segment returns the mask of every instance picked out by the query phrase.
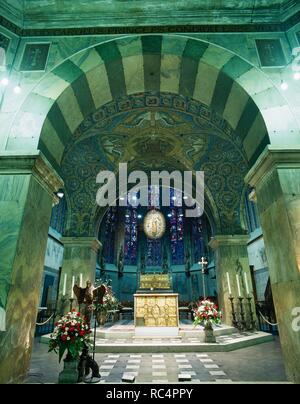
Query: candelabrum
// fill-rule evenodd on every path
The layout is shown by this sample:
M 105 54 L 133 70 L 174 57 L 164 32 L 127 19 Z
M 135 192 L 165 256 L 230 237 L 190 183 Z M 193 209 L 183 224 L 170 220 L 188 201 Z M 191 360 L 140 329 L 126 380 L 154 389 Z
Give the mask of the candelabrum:
M 249 294 L 247 298 L 248 302 L 249 317 L 250 323 L 248 329 L 250 331 L 255 331 L 257 328 L 252 307 L 252 298 Z
M 236 328 L 241 332 L 248 330 L 253 329 L 253 323 L 255 324 L 253 317 L 252 307 L 250 313 L 249 311 L 249 315 L 251 319 L 251 327 L 248 327 L 246 319 L 246 314 L 244 306 L 244 298 L 239 296 L 238 301 L 238 307 L 236 310 L 234 303 L 234 297 L 230 296 L 229 299 L 231 303 L 232 319 L 232 325 Z
M 235 328 L 239 327 L 238 326 L 238 323 L 236 315 L 236 313 L 234 305 L 234 299 L 231 295 L 229 298 L 229 299 L 231 303 L 232 317 L 232 323 Z
M 247 324 L 245 318 L 245 314 L 243 302 L 244 298 L 242 297 L 237 298 L 239 299 L 240 313 L 239 328 L 242 332 L 243 331 L 247 329 Z
M 66 296 L 64 295 L 63 295 L 60 300 L 59 311 L 59 316 L 63 316 L 65 312 L 65 309 L 67 304 L 67 300 L 68 300 Z
M 74 298 L 71 298 L 69 299 L 70 303 L 70 313 L 72 311 L 73 307 Z

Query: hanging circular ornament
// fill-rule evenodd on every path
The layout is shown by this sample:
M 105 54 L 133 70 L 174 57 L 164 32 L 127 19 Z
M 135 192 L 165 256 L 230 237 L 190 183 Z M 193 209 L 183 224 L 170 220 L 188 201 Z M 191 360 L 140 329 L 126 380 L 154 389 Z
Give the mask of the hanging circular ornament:
M 144 231 L 146 235 L 149 239 L 158 239 L 162 238 L 165 232 L 166 228 L 166 222 L 164 216 L 160 211 L 154 209 L 150 211 L 149 211 L 145 217 L 144 222 Z

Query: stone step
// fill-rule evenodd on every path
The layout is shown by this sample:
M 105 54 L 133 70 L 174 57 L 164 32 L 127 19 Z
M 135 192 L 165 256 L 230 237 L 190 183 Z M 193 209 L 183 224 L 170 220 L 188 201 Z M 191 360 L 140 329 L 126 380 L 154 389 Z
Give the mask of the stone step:
M 273 335 L 261 332 L 257 332 L 246 336 L 235 336 L 235 339 L 229 339 L 225 341 L 217 338 L 217 344 L 198 343 L 178 341 L 172 343 L 171 340 L 158 343 L 156 342 L 144 342 L 136 343 L 132 341 L 117 342 L 105 341 L 103 344 L 96 340 L 96 353 L 165 353 L 210 352 L 228 352 L 268 342 L 273 341 Z
M 135 330 L 134 326 L 127 327 L 126 331 L 122 330 L 123 327 L 117 327 L 111 326 L 113 327 L 99 327 L 96 332 L 97 338 L 110 339 L 128 339 L 133 337 L 140 338 L 137 336 L 135 336 Z M 195 337 L 196 338 L 204 335 L 204 331 L 202 327 L 195 328 L 191 326 L 181 326 L 179 329 L 179 338 L 191 338 Z M 217 337 L 223 335 L 231 335 L 237 332 L 235 328 L 230 326 L 222 325 L 222 326 L 214 328 L 214 332 Z M 167 337 L 163 336 L 158 337 L 162 339 L 167 338 L 171 338 L 167 336 Z

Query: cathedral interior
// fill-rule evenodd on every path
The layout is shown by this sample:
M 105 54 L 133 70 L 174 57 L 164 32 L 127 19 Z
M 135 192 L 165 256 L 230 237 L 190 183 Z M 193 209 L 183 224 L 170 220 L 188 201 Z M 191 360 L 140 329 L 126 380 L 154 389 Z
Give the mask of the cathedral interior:
M 239 327 L 234 314 L 243 316 L 243 300 L 258 334 L 240 342 L 244 349 L 259 349 L 275 356 L 284 370 L 280 380 L 267 375 L 268 363 L 260 381 L 300 383 L 300 27 L 300 2 L 296 0 L 189 0 L 179 1 L 63 0 L 0 0 L 0 384 L 25 383 L 30 374 L 31 362 L 43 348 L 42 339 L 53 331 L 56 316 L 74 298 L 73 283 L 103 282 L 111 288 L 119 304 L 118 316 L 102 327 L 133 327 L 138 289 L 143 275 L 169 275 L 172 293 L 178 297 L 178 328 L 192 326 L 191 306 L 208 297 L 222 309 L 224 327 Z M 176 203 L 184 194 L 171 182 L 167 188 L 171 205 L 163 206 L 160 199 L 162 186 L 149 185 L 146 190 L 150 206 L 136 206 L 130 192 L 117 197 L 114 206 L 102 207 L 96 201 L 99 171 L 110 171 L 118 178 L 120 166 L 126 162 L 129 174 L 139 170 L 149 175 L 153 172 L 204 172 L 204 212 L 198 217 L 187 217 L 185 206 Z M 153 196 L 158 198 L 154 208 L 162 214 L 164 227 L 160 238 L 149 237 L 145 229 L 145 219 L 153 207 Z M 255 382 L 250 377 L 245 380 L 227 376 L 218 366 L 205 369 L 225 380 Z M 99 346 L 98 355 L 140 353 L 142 350 L 103 349 Z M 225 350 L 213 351 L 212 360 L 226 360 Z M 156 347 L 162 342 L 158 339 L 146 353 L 165 353 Z M 190 346 L 189 355 L 207 351 Z M 247 372 L 247 356 L 245 352 L 244 367 Z M 106 380 L 117 383 L 121 377 Z M 105 370 L 103 380 L 110 377 Z

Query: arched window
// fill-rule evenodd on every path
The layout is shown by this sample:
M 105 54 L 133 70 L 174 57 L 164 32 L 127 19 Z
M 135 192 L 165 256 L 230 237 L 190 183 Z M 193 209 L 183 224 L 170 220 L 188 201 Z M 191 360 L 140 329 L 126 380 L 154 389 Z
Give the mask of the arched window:
M 65 223 L 67 212 L 67 206 L 65 197 L 64 197 L 60 199 L 59 204 L 55 205 L 52 210 L 51 220 L 50 223 L 50 227 L 62 235 L 64 233 Z
M 137 209 L 130 206 L 126 209 L 125 216 L 125 225 L 124 248 L 124 265 L 137 265 L 137 243 L 138 239 L 137 218 Z
M 250 233 L 254 232 L 255 230 L 260 228 L 261 226 L 260 222 L 256 203 L 255 203 L 249 199 L 249 196 L 252 190 L 248 189 L 245 196 L 245 202 L 246 216 L 247 226 Z
M 171 256 L 171 260 L 173 265 L 183 265 L 185 260 L 184 251 L 184 213 L 182 207 L 176 207 L 176 202 L 177 198 L 182 198 L 182 194 L 172 188 L 170 191 L 171 201 L 171 211 L 169 215 L 170 230 Z
M 207 234 L 207 229 L 205 216 L 201 217 L 192 219 L 192 238 L 193 258 L 194 262 L 198 263 L 201 259 L 201 258 L 206 256 L 206 251 L 205 247 Z
M 103 241 L 103 250 L 104 254 L 105 262 L 110 263 L 114 263 L 115 259 L 115 247 L 116 229 L 118 218 L 118 212 L 116 207 L 110 207 L 106 215 L 105 226 L 105 237 L 102 237 Z

